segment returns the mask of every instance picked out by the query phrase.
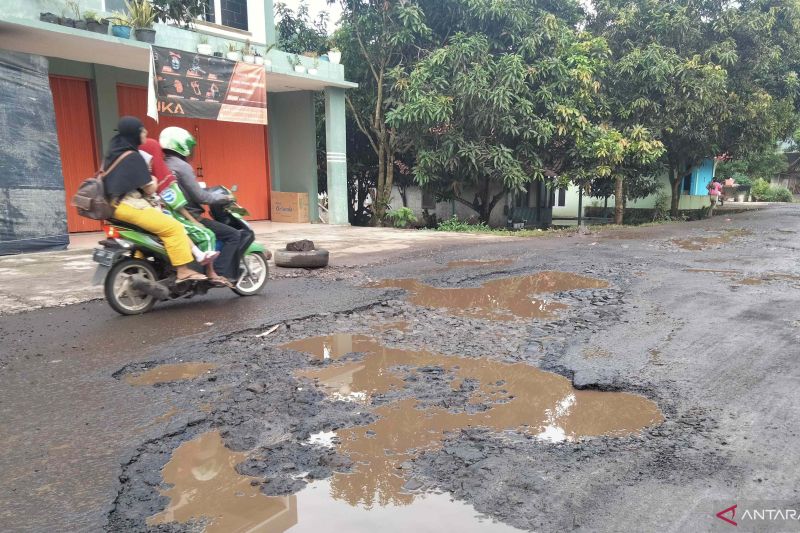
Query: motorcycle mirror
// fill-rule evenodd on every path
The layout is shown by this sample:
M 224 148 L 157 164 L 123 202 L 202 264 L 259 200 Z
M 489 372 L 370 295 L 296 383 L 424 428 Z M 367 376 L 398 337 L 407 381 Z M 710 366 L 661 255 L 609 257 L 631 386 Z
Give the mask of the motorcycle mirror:
M 197 183 L 200 187 L 204 189 L 208 187 L 207 186 L 206 182 L 202 181 L 201 181 Z
M 233 185 L 230 190 L 235 193 L 236 192 L 238 191 L 238 185 Z

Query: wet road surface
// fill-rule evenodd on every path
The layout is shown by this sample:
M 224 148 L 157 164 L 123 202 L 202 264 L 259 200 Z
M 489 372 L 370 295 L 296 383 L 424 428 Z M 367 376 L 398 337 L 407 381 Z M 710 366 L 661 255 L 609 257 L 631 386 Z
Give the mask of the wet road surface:
M 699 222 L 567 237 L 482 245 L 366 269 L 363 278 L 337 280 L 309 277 L 272 281 L 264 298 L 241 299 L 221 292 L 205 299 L 163 305 L 143 317 L 118 318 L 102 301 L 0 318 L 0 531 L 58 531 L 139 530 L 175 519 L 188 527 L 204 514 L 202 500 L 174 508 L 202 480 L 220 484 L 234 502 L 212 513 L 219 517 L 238 515 L 231 508 L 262 509 L 247 525 L 261 524 L 262 531 L 311 530 L 326 513 L 356 530 L 373 530 L 376 522 L 397 520 L 421 531 L 441 531 L 441 522 L 407 522 L 403 510 L 428 508 L 428 516 L 448 516 L 465 531 L 542 530 L 707 530 L 714 525 L 715 502 L 743 499 L 797 500 L 796 467 L 800 454 L 797 344 L 800 339 L 800 205 Z M 605 408 L 587 418 L 573 406 L 616 397 L 638 405 Z M 582 284 L 545 290 L 529 281 L 554 272 Z M 587 425 L 640 413 L 623 431 L 584 429 Z M 160 363 L 206 365 L 168 368 L 180 380 L 167 383 L 153 375 Z M 536 411 L 544 380 L 557 391 Z M 443 296 L 484 294 L 467 305 Z M 512 285 L 526 294 L 517 300 L 500 289 Z M 230 530 L 221 517 L 206 530 Z M 378 494 L 386 497 L 370 507 L 364 500 Z M 482 292 L 480 288 L 499 289 L 500 297 Z M 316 477 L 303 476 L 324 462 Z M 272 323 L 284 325 L 266 337 Z

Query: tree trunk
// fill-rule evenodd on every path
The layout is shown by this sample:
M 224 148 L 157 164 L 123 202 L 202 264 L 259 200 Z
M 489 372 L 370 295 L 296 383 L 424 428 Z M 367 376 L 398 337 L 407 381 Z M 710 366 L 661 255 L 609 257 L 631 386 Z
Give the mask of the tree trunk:
M 671 208 L 670 213 L 672 217 L 677 218 L 679 213 L 680 192 L 681 181 L 679 177 L 680 175 L 677 167 L 671 166 L 670 169 L 670 182 L 672 187 Z
M 623 176 L 618 174 L 615 178 L 615 218 L 614 220 L 616 225 L 622 225 L 624 217 L 624 206 L 625 208 L 623 189 Z

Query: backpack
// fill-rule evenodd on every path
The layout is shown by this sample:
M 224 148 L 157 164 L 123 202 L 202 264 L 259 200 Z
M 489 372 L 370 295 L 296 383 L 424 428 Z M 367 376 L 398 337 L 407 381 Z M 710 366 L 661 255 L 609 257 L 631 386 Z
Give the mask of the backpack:
M 105 220 L 111 218 L 115 209 L 110 203 L 105 193 L 104 180 L 105 176 L 115 169 L 120 162 L 129 155 L 135 152 L 129 151 L 120 155 L 107 170 L 101 169 L 94 176 L 83 181 L 71 201 L 71 205 L 77 208 L 79 215 L 96 220 Z

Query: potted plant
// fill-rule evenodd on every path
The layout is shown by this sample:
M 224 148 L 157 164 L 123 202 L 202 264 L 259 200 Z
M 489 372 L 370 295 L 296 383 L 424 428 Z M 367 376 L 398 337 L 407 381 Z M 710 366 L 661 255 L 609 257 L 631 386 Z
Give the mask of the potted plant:
M 287 58 L 290 65 L 294 71 L 301 74 L 306 72 L 306 68 L 301 63 L 300 57 L 296 55 L 292 54 L 287 54 Z
M 247 39 L 241 50 L 242 56 L 245 63 L 251 64 L 255 64 L 255 58 L 254 51 L 249 39 Z
M 83 15 L 87 26 L 87 30 L 96 33 L 103 34 L 107 35 L 109 26 L 108 21 L 100 18 L 100 17 L 96 12 L 86 10 Z
M 234 42 L 228 42 L 228 51 L 226 55 L 226 59 L 233 61 L 241 61 L 241 55 L 236 43 Z
M 253 51 L 254 57 L 254 61 L 256 65 L 263 66 L 264 64 L 264 58 L 260 53 L 257 48 Z
M 209 56 L 213 54 L 213 47 L 209 44 L 209 40 L 207 35 L 201 34 L 199 38 L 199 42 L 197 46 L 198 53 Z
M 50 23 L 56 24 L 60 24 L 60 17 L 54 13 L 48 12 L 41 12 L 40 15 L 40 21 Z
M 68 0 L 64 2 L 64 8 L 62 14 L 63 16 L 61 24 L 66 26 L 84 30 L 88 29 L 86 23 L 81 14 L 80 3 L 76 0 Z
M 268 56 L 269 52 L 275 47 L 274 43 L 267 47 L 264 53 L 264 56 L 257 55 L 256 60 L 256 64 L 263 65 L 266 67 L 272 67 L 272 61 Z
M 125 4 L 130 15 L 130 22 L 135 31 L 136 40 L 152 44 L 155 43 L 155 39 L 156 31 L 152 28 L 156 17 L 156 13 L 151 3 L 147 0 L 125 0 Z
M 318 71 L 319 63 L 319 59 L 315 57 L 314 60 L 313 66 L 307 72 L 311 75 L 317 75 Z
M 334 47 L 329 50 L 327 54 L 328 57 L 330 62 L 334 64 L 340 64 L 341 58 L 341 52 L 338 48 Z
M 117 12 L 109 19 L 111 22 L 111 34 L 116 37 L 124 39 L 129 39 L 131 34 L 131 23 L 129 17 L 125 14 Z

